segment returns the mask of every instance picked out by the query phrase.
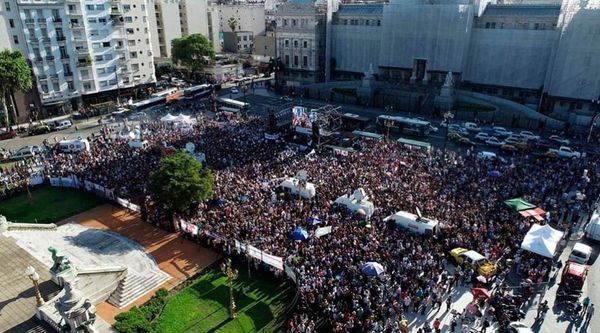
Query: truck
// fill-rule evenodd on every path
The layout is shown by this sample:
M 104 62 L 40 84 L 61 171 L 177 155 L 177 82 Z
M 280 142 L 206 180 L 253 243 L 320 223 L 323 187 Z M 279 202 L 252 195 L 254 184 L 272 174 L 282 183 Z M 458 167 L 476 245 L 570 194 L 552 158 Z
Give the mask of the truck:
M 558 156 L 562 158 L 580 158 L 582 153 L 575 151 L 569 147 L 565 146 L 561 146 L 557 149 L 549 149 L 548 152 L 549 154 L 553 154 Z
M 484 256 L 475 251 L 459 247 L 450 251 L 450 255 L 454 260 L 459 265 L 464 263 L 472 268 L 477 271 L 479 275 L 489 278 L 496 274 L 496 266 L 492 263 Z
M 437 233 L 438 225 L 439 224 L 437 220 L 425 218 L 415 214 L 409 212 L 403 211 L 398 211 L 398 212 L 385 218 L 384 217 L 384 222 L 393 222 L 397 228 L 402 229 L 415 233 L 425 235 L 432 235 Z
M 600 212 L 599 210 L 595 210 L 592 214 L 592 215 L 586 229 L 586 238 L 593 241 L 600 241 Z

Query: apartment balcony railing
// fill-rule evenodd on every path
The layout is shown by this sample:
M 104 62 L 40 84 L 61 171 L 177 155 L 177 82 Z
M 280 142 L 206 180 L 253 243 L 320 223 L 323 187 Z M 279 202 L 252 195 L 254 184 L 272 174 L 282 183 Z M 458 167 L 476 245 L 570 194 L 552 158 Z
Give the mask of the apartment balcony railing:
M 38 76 L 37 77 L 38 81 L 41 80 L 46 80 L 48 78 L 47 75 L 40 75 Z
M 61 55 L 61 59 L 64 60 L 68 61 L 70 58 L 71 57 L 67 54 L 63 54 L 65 55 Z
M 62 18 L 58 17 L 53 17 L 52 21 L 56 24 L 62 24 L 63 21 Z
M 92 65 L 92 61 L 88 59 L 79 59 L 77 63 L 77 67 L 81 68 L 88 67 Z
M 35 23 L 35 19 L 29 18 L 30 19 L 25 19 L 25 23 L 28 24 L 33 24 Z
M 45 23 L 43 24 L 47 23 L 47 19 L 45 18 L 38 18 L 37 21 L 39 23 Z
M 60 36 L 56 37 L 56 38 L 58 42 L 62 42 L 66 41 L 66 37 L 64 36 Z
M 44 58 L 48 61 L 52 61 L 56 58 L 54 56 L 50 55 L 51 56 L 47 56 Z

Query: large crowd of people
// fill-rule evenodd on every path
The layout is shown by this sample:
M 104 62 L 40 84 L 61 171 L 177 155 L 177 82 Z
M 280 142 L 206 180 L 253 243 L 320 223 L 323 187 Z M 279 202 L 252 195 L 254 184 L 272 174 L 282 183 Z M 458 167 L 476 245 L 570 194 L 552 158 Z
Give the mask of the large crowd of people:
M 125 140 L 107 134 L 95 139 L 91 151 L 70 155 L 53 152 L 34 161 L 36 166 L 43 166 L 45 176 L 75 175 L 114 190 L 117 195 L 139 202 L 150 194 L 146 191 L 150 174 L 156 169 L 166 145 L 182 149 L 187 142 L 194 142 L 197 150 L 206 154 L 206 163 L 215 175 L 214 197 L 220 204 L 202 203 L 186 218 L 199 226 L 201 237 L 218 234 L 222 239 L 213 245 L 230 252 L 233 240 L 241 240 L 285 260 L 295 270 L 300 298 L 296 314 L 292 316 L 287 326 L 288 332 L 314 332 L 318 317 L 331 332 L 397 332 L 406 313 L 424 314 L 435 308 L 450 311 L 452 290 L 457 285 L 475 284 L 478 273 L 466 265 L 457 271 L 448 271 L 450 249 L 460 247 L 476 250 L 501 267 L 507 266 L 505 259 L 524 258 L 519 270 L 528 277 L 548 275 L 549 263 L 520 253 L 519 244 L 533 222 L 508 209 L 502 201 L 520 196 L 546 210 L 545 221 L 565 231 L 572 226 L 565 218 L 570 207 L 564 199 L 564 194 L 576 188 L 587 196 L 583 209 L 588 208 L 598 195 L 598 160 L 590 157 L 567 161 L 547 157 L 525 156 L 503 162 L 479 161 L 473 153 L 462 157 L 450 151 L 409 149 L 392 141 L 360 141 L 357 152 L 340 156 L 327 149 L 306 154 L 280 141 L 267 141 L 264 137 L 264 124 L 256 118 L 217 123 L 200 117 L 198 123 L 186 131 L 174 130 L 160 122 L 143 124 L 141 131 L 151 145 L 149 149 L 132 149 Z M 414 212 L 418 209 L 424 217 L 440 220 L 440 232 L 430 237 L 411 234 L 383 221 L 385 217 L 401 210 Z M 274 191 L 282 177 L 295 175 L 299 170 L 305 170 L 309 181 L 316 185 L 316 196 L 311 199 L 298 200 Z M 367 222 L 365 216 L 340 209 L 333 204 L 337 197 L 351 193 L 358 188 L 363 188 L 375 205 L 375 212 Z M 31 173 L 40 169 L 24 164 L 10 171 L 3 172 L 0 181 L 1 188 L 17 188 L 26 182 Z M 386 269 L 380 277 L 368 277 L 361 272 L 361 265 L 367 262 L 378 262 Z M 302 242 L 289 237 L 296 227 L 307 228 L 310 237 Z M 313 236 L 314 229 L 332 225 L 332 233 L 319 238 Z M 318 218 L 323 224 L 309 225 L 309 218 Z M 148 221 L 162 215 L 150 211 Z

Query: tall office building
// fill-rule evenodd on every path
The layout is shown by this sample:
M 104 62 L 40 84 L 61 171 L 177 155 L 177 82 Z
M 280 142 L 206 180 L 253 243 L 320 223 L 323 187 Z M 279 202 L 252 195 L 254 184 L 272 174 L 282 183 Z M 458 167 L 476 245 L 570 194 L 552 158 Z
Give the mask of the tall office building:
M 153 58 L 146 6 L 144 0 L 96 0 L 92 1 L 70 0 L 9 0 L 4 3 L 4 11 L 11 13 L 3 19 L 8 21 L 8 37 L 1 38 L 4 47 L 21 50 L 30 62 L 35 78 L 35 82 L 43 107 L 49 115 L 63 112 L 70 107 L 68 101 L 76 108 L 82 102 L 94 103 L 109 97 L 115 97 L 117 91 L 155 82 Z

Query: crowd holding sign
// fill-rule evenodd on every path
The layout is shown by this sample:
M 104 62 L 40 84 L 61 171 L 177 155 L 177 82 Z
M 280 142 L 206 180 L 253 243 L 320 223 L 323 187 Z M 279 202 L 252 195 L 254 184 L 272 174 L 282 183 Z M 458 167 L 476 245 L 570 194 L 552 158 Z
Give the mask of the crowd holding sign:
M 535 281 L 545 281 L 552 260 L 522 250 L 518 247 L 535 219 L 517 214 L 505 207 L 503 200 L 520 197 L 544 209 L 552 219 L 544 221 L 565 232 L 569 227 L 558 220 L 569 207 L 561 195 L 575 188 L 585 195 L 579 204 L 584 209 L 588 209 L 592 201 L 584 198 L 598 198 L 598 159 L 593 156 L 571 161 L 527 156 L 509 163 L 485 161 L 435 150 L 429 152 L 410 150 L 398 143 L 387 141 L 362 141 L 356 145 L 357 152 L 343 156 L 328 150 L 305 154 L 292 149 L 285 142 L 265 140 L 263 125 L 258 118 L 222 123 L 199 121 L 190 131 L 182 132 L 159 123 L 143 124 L 147 146 L 132 151 L 125 140 L 106 137 L 95 141 L 90 150 L 73 155 L 54 153 L 45 160 L 47 177 L 76 177 L 84 182 L 84 188 L 106 194 L 106 189 L 111 189 L 115 197 L 143 204 L 146 195 L 151 172 L 156 169 L 162 155 L 164 141 L 179 149 L 189 141 L 206 154 L 206 165 L 213 170 L 215 178 L 213 200 L 199 204 L 196 210 L 184 217 L 187 224 L 181 228 L 227 253 L 236 248 L 294 278 L 300 291 L 298 311 L 304 315 L 293 317 L 287 328 L 291 332 L 315 332 L 316 315 L 323 317 L 328 332 L 377 331 L 398 331 L 401 319 L 408 313 L 428 313 L 436 302 L 447 300 L 456 284 L 477 283 L 478 272 L 466 264 L 457 272 L 447 270 L 452 248 L 462 248 L 475 251 L 504 270 L 506 259 L 518 259 L 520 276 Z M 407 231 L 385 218 L 400 211 L 416 212 L 416 208 L 429 219 L 440 221 L 439 230 L 427 236 Z M 315 195 L 303 198 L 275 191 L 274 177 L 294 174 L 305 169 L 308 182 L 315 184 Z M 15 184 L 33 174 L 21 169 L 16 172 L 2 175 L 2 185 Z M 148 221 L 164 225 L 164 212 L 149 204 Z M 504 323 L 510 319 L 498 314 L 494 319 Z M 491 170 L 498 170 L 498 176 L 488 176 Z

